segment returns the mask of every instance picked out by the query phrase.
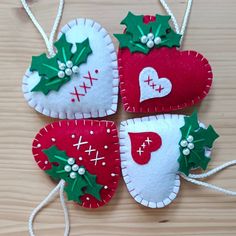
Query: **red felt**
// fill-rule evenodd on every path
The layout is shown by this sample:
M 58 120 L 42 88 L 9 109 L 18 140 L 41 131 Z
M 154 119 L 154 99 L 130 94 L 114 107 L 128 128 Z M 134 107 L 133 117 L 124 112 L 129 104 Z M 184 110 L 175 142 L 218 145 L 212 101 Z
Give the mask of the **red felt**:
M 79 166 L 83 165 L 90 173 L 97 176 L 97 183 L 108 187 L 107 189 L 103 188 L 100 192 L 102 201 L 99 201 L 91 195 L 87 194 L 81 197 L 83 207 L 90 208 L 96 208 L 105 204 L 111 199 L 117 189 L 120 176 L 120 165 L 119 146 L 116 126 L 115 126 L 114 122 L 106 121 L 80 120 L 73 120 L 67 121 L 55 122 L 46 126 L 40 130 L 33 141 L 33 145 L 32 150 L 35 160 L 40 168 L 43 170 L 47 170 L 51 168 L 51 166 L 46 155 L 41 150 L 46 149 L 55 144 L 60 149 L 66 152 L 67 156 L 75 158 L 76 162 Z M 96 166 L 94 161 L 90 161 L 96 157 L 96 151 L 99 152 L 99 157 L 104 157 L 104 160 L 98 160 Z M 82 137 L 82 142 L 87 142 L 86 144 L 82 144 L 77 151 L 77 146 L 72 145 L 78 143 L 79 137 Z M 97 149 L 89 155 L 89 153 L 84 151 L 89 150 L 90 144 L 92 149 Z M 79 156 L 84 159 L 79 160 Z M 105 165 L 101 164 L 105 161 Z
M 138 53 L 140 52 L 131 53 L 128 48 L 121 49 L 120 47 L 118 54 L 118 58 L 120 78 L 120 87 L 123 105 L 126 111 L 133 112 L 167 112 L 184 108 L 195 104 L 201 101 L 208 93 L 212 84 L 212 80 L 213 76 L 211 67 L 209 64 L 207 59 L 197 52 L 193 51 L 183 51 L 173 48 L 161 47 L 163 48 L 153 48 L 148 54 Z M 157 72 L 160 78 L 168 78 L 172 84 L 172 90 L 170 94 L 165 97 L 159 98 L 154 98 L 141 102 L 139 101 L 140 97 L 139 76 L 140 72 L 146 67 L 153 67 Z M 144 16 L 144 22 L 146 23 L 151 20 L 153 20 L 153 18 L 149 16 Z
M 153 152 L 157 150 L 161 147 L 162 143 L 162 139 L 161 138 L 157 133 L 151 132 L 144 132 L 140 133 L 129 133 L 130 138 L 131 142 L 131 150 L 133 160 L 137 163 L 141 165 L 147 164 L 149 161 L 151 157 L 151 152 Z

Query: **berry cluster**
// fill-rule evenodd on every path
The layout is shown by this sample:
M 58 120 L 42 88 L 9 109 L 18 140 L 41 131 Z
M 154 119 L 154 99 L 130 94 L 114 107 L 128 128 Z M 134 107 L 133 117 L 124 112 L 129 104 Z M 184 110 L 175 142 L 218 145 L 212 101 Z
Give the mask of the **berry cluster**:
M 69 61 L 66 62 L 66 64 L 62 63 L 59 64 L 59 67 L 60 71 L 58 73 L 58 77 L 60 78 L 64 78 L 66 76 L 70 76 L 74 73 L 78 73 L 79 71 L 79 67 L 74 65 L 73 66 L 73 62 L 69 60 Z
M 149 33 L 147 36 L 145 35 L 142 36 L 140 40 L 142 44 L 147 44 L 145 45 L 149 48 L 153 48 L 156 45 L 160 44 L 162 40 L 161 39 L 160 37 L 155 37 L 153 33 Z

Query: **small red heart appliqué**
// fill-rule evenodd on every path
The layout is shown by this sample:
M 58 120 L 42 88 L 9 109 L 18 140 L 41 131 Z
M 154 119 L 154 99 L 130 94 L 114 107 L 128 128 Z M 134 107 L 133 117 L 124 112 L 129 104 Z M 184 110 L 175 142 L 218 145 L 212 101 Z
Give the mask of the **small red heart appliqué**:
M 133 160 L 137 163 L 141 165 L 147 164 L 149 161 L 151 157 L 151 153 L 157 150 L 161 147 L 162 143 L 162 141 L 161 137 L 157 133 L 151 132 L 143 132 L 141 133 L 129 133 L 129 136 L 131 141 L 131 145 L 132 151 L 131 150 Z

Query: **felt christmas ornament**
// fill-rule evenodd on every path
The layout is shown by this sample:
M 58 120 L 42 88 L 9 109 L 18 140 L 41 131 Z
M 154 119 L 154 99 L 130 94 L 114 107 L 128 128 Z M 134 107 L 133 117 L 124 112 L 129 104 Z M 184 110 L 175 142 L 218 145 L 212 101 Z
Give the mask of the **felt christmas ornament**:
M 118 92 L 118 80 L 117 58 L 114 46 L 108 33 L 101 25 L 94 21 L 86 18 L 82 18 L 73 20 L 66 24 L 60 31 L 57 38 L 57 41 L 51 44 L 47 45 L 49 49 L 49 56 L 44 53 L 38 56 L 33 56 L 31 63 L 23 78 L 23 88 L 24 96 L 30 106 L 42 114 L 55 118 L 66 119 L 76 119 L 94 117 L 102 117 L 116 113 L 117 108 Z
M 46 126 L 40 130 L 33 141 L 32 150 L 35 160 L 40 168 L 46 172 L 53 179 L 57 181 L 63 179 L 66 183 L 65 191 L 69 200 L 73 200 L 83 207 L 90 208 L 96 208 L 103 205 L 109 201 L 113 195 L 117 187 L 120 174 L 120 170 L 119 147 L 116 127 L 114 123 L 109 121 L 77 120 L 55 122 Z
M 207 59 L 199 53 L 191 50 L 183 51 L 177 48 L 180 47 L 182 38 L 181 32 L 175 31 L 172 29 L 169 23 L 171 16 L 167 15 L 160 15 L 150 16 L 136 15 L 130 12 L 123 20 L 121 24 L 127 26 L 123 34 L 114 34 L 120 43 L 118 57 L 120 80 L 120 88 L 124 109 L 129 112 L 167 112 L 180 109 L 191 106 L 201 101 L 208 93 L 211 87 L 213 75 L 211 67 Z
M 29 221 L 29 228 L 32 233 L 32 223 L 39 210 L 43 208 L 59 190 L 60 196 L 65 214 L 67 214 L 66 207 L 64 201 L 64 191 L 68 200 L 73 201 L 83 207 L 88 208 L 97 208 L 109 202 L 117 189 L 120 176 L 120 167 L 119 144 L 116 127 L 114 122 L 108 121 L 80 120 L 73 120 L 67 121 L 63 121 L 55 122 L 48 125 L 41 129 L 34 138 L 32 146 L 32 150 L 34 158 L 39 167 L 55 181 L 59 183 L 38 207 L 33 212 Z
M 209 162 L 211 161 L 211 154 L 214 142 L 219 136 L 211 125 L 207 127 L 198 121 L 197 112 L 194 112 L 191 116 L 177 115 L 170 115 L 166 114 L 141 118 L 130 119 L 121 123 L 120 134 L 120 147 L 122 174 L 128 190 L 133 198 L 139 203 L 150 208 L 161 208 L 167 206 L 176 198 L 180 188 L 180 176 L 190 182 L 210 188 L 232 195 L 236 195 L 236 193 L 197 180 L 195 179 L 207 177 L 228 166 L 236 164 L 235 161 L 230 162 L 209 172 L 197 175 L 190 174 L 192 170 L 197 169 L 206 170 Z

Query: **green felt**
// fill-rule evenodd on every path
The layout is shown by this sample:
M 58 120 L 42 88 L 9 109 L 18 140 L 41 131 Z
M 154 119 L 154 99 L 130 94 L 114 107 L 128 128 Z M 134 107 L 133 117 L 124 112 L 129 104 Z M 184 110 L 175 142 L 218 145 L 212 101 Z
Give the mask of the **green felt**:
M 76 43 L 76 50 L 73 54 L 71 50 L 73 45 L 66 40 L 65 34 L 63 34 L 58 41 L 55 42 L 54 45 L 57 50 L 56 55 L 49 59 L 45 53 L 38 56 L 32 56 L 32 62 L 30 67 L 30 71 L 37 71 L 40 77 L 41 77 L 39 83 L 30 91 L 37 92 L 41 92 L 47 95 L 51 91 L 57 91 L 66 83 L 71 79 L 71 76 L 66 76 L 66 74 L 64 78 L 58 78 L 58 72 L 60 71 L 59 66 L 59 62 L 66 64 L 67 61 L 71 60 L 74 66 L 78 66 L 83 63 L 86 63 L 88 57 L 92 52 L 88 38 L 81 43 Z
M 150 21 L 147 25 L 143 21 L 143 15 L 134 15 L 133 13 L 129 12 L 127 16 L 122 20 L 121 24 L 126 26 L 126 30 L 125 30 L 124 34 L 113 34 L 118 40 L 120 44 L 120 48 L 129 48 L 131 53 L 138 52 L 142 53 L 147 54 L 152 50 L 156 48 L 165 47 L 180 47 L 180 40 L 182 36 L 174 32 L 169 24 L 170 16 L 163 16 L 157 14 L 154 22 Z M 148 48 L 146 44 L 141 43 L 141 37 L 149 35 L 147 33 L 153 33 L 155 38 L 160 37 L 162 41 L 160 44 L 156 45 L 152 48 Z
M 81 197 L 86 194 L 89 194 L 95 197 L 96 199 L 101 200 L 100 191 L 103 187 L 103 185 L 98 184 L 97 181 L 97 176 L 92 174 L 88 172 L 84 166 L 80 166 L 80 168 L 84 168 L 86 172 L 82 175 L 77 174 L 77 178 L 73 179 L 69 177 L 69 173 L 64 170 L 64 166 L 68 165 L 67 160 L 71 157 L 68 157 L 65 151 L 62 151 L 57 148 L 58 147 L 54 145 L 47 149 L 42 150 L 48 158 L 49 162 L 52 164 L 52 168 L 48 170 L 44 171 L 55 180 L 59 180 L 62 179 L 66 181 L 65 191 L 67 194 L 68 200 L 72 200 L 81 203 Z
M 199 126 L 198 117 L 196 110 L 191 116 L 187 117 L 187 115 L 184 119 L 185 121 L 185 125 L 180 129 L 181 131 L 182 137 L 179 143 L 180 155 L 178 159 L 179 165 L 179 171 L 183 173 L 188 176 L 189 175 L 189 171 L 193 168 L 199 168 L 199 167 L 205 171 L 211 158 L 205 156 L 205 149 L 208 148 L 212 148 L 214 141 L 220 136 L 215 132 L 214 127 L 210 126 L 206 129 L 203 128 Z M 189 135 L 191 135 L 194 139 L 192 143 L 194 144 L 194 149 L 190 150 L 190 154 L 188 155 L 184 155 L 182 151 L 186 148 L 180 145 L 180 144 L 182 140 L 186 140 Z

